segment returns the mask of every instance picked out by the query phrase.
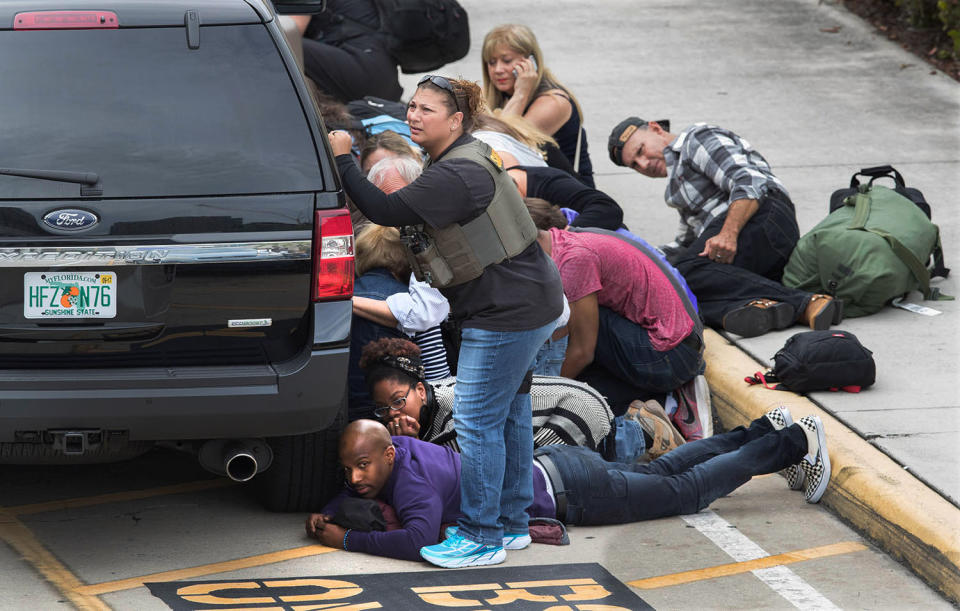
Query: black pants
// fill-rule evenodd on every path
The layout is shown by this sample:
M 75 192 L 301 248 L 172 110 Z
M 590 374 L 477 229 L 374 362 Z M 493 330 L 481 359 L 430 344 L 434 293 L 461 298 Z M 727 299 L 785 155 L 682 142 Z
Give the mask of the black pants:
M 370 95 L 398 102 L 403 92 L 398 80 L 396 63 L 386 50 L 385 42 L 377 35 L 357 37 L 337 46 L 307 38 L 303 39 L 304 66 L 305 74 L 315 82 L 319 89 L 345 103 Z
M 723 316 L 729 311 L 757 298 L 763 298 L 788 303 L 793 306 L 799 318 L 812 294 L 781 285 L 783 270 L 799 238 L 794 206 L 788 196 L 778 191 L 772 191 L 760 201 L 758 210 L 745 225 L 738 236 L 737 251 L 733 264 L 723 264 L 697 255 L 704 250 L 705 242 L 719 233 L 726 218 L 726 212 L 714 219 L 693 243 L 674 257 L 672 263 L 684 277 L 698 300 L 701 315 L 708 326 L 722 328 Z
M 566 506 L 565 515 L 556 516 L 566 523 L 584 525 L 617 524 L 699 512 L 716 499 L 728 494 L 757 475 L 772 473 L 799 462 L 807 452 L 806 435 L 797 423 L 777 432 L 764 416 L 750 423 L 749 428 L 739 427 L 729 432 L 684 444 L 648 464 L 606 463 L 597 453 L 582 447 L 555 445 L 540 448 L 535 453 L 535 461 L 545 456 L 552 461 L 561 480 L 559 484 L 551 480 L 556 495 L 564 495 Z

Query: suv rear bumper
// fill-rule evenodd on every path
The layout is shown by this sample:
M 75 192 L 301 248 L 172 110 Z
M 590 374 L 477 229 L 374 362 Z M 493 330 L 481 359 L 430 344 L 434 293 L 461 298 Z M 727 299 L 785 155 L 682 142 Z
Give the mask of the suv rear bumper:
M 130 440 L 168 440 L 281 436 L 322 430 L 332 424 L 346 400 L 346 383 L 349 345 L 321 350 L 306 350 L 291 361 L 273 365 L 216 367 L 100 369 L 94 370 L 0 370 L 0 442 L 22 441 L 24 433 L 58 430 L 82 430 L 127 431 Z

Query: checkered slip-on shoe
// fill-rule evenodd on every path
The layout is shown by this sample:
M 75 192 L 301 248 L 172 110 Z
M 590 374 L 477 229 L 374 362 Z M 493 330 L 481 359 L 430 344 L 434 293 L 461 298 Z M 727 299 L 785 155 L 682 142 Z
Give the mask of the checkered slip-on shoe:
M 798 466 L 805 472 L 804 492 L 807 503 L 818 503 L 827 487 L 831 474 L 831 467 L 823 424 L 818 416 L 805 416 L 799 420 L 798 424 L 804 429 L 808 442 L 808 453 L 800 462 Z
M 421 548 L 420 555 L 430 563 L 443 568 L 457 568 L 492 565 L 504 562 L 507 554 L 502 546 L 491 546 L 473 542 L 456 534 L 438 544 Z
M 515 534 L 505 533 L 502 540 L 502 547 L 506 550 L 521 550 L 527 548 L 532 542 L 532 537 L 528 534 Z M 458 526 L 450 526 L 445 529 L 444 534 L 445 538 L 449 538 L 457 534 L 458 530 Z
M 784 406 L 777 406 L 765 414 L 765 416 L 771 424 L 775 430 L 781 430 L 793 424 L 793 419 L 788 409 Z M 804 488 L 805 472 L 796 465 L 792 465 L 779 472 L 787 481 L 788 485 L 791 490 L 801 490 Z

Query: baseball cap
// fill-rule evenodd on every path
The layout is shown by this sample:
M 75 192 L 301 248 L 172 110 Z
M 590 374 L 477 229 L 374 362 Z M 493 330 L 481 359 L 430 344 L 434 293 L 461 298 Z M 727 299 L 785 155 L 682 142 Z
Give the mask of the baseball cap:
M 616 125 L 613 129 L 608 140 L 608 150 L 611 161 L 618 166 L 623 166 L 621 155 L 625 144 L 637 129 L 643 128 L 647 126 L 648 122 L 638 117 L 633 116 L 625 119 Z M 655 122 L 662 127 L 665 131 L 669 131 L 670 127 L 669 120 L 659 120 Z

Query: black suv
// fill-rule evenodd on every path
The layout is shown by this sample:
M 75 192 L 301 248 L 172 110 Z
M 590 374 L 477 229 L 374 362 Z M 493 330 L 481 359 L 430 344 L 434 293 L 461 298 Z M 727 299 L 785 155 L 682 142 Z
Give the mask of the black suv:
M 272 510 L 301 510 L 317 507 L 337 485 L 335 441 L 344 421 L 353 275 L 352 228 L 318 113 L 268 0 L 103 0 L 57 0 L 41 5 L 26 0 L 0 3 L 0 327 L 0 463 L 15 464 L 112 460 L 132 456 L 160 442 L 197 449 L 201 462 L 213 471 L 251 482 Z

